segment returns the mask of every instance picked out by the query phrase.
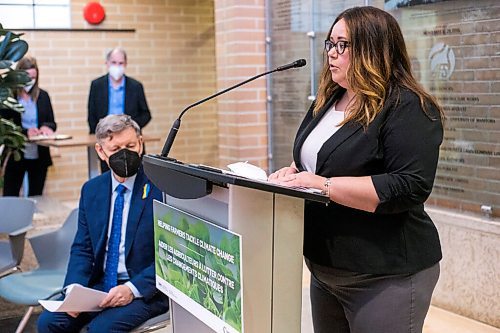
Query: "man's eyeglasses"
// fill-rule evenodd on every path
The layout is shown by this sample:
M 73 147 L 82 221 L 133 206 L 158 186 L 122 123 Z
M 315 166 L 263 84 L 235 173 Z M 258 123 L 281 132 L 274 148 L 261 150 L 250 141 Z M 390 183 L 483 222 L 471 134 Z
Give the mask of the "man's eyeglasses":
M 350 42 L 342 40 L 337 42 L 338 43 L 333 43 L 333 42 L 329 40 L 325 40 L 325 50 L 327 53 L 333 48 L 335 48 L 337 53 L 337 54 L 342 55 L 345 51 L 346 48 L 349 47 Z

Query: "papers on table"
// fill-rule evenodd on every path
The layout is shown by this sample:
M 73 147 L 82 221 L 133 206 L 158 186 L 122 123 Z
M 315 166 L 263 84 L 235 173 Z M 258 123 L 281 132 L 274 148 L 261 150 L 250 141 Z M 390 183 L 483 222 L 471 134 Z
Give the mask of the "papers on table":
M 56 134 L 52 135 L 41 135 L 31 136 L 29 139 L 29 141 L 33 141 L 50 140 L 64 140 L 71 139 L 72 137 L 72 136 L 64 134 Z
M 73 284 L 67 288 L 65 299 L 63 301 L 45 300 L 39 300 L 38 302 L 46 309 L 51 312 L 97 312 L 103 310 L 98 306 L 107 295 L 107 293 L 93 289 L 87 288 L 77 284 Z

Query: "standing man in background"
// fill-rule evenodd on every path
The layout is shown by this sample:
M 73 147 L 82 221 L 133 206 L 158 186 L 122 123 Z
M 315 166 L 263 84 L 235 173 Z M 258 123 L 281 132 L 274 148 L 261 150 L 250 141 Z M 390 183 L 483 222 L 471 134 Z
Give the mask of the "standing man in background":
M 124 49 L 119 48 L 115 48 L 107 53 L 106 58 L 107 74 L 92 81 L 88 101 L 88 119 L 90 134 L 95 134 L 96 127 L 99 120 L 110 114 L 128 114 L 138 124 L 141 129 L 149 123 L 151 116 L 146 99 L 142 83 L 124 74 L 127 64 L 127 55 Z M 101 172 L 109 170 L 106 164 L 101 161 Z

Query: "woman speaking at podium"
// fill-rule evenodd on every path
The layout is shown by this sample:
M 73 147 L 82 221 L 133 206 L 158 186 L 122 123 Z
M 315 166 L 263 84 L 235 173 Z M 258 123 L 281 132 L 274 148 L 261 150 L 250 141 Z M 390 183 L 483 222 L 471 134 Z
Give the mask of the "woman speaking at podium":
M 345 10 L 335 20 L 325 40 L 326 57 L 316 99 L 307 113 L 295 137 L 292 166 L 280 169 L 270 176 L 270 181 L 288 186 L 302 186 L 320 189 L 332 200 L 328 205 L 306 201 L 305 212 L 304 256 L 311 273 L 311 298 L 314 329 L 316 333 L 404 333 L 421 333 L 433 291 L 439 276 L 439 262 L 442 256 L 438 234 L 434 224 L 424 210 L 424 204 L 432 189 L 443 135 L 442 122 L 442 111 L 435 100 L 417 83 L 411 72 L 411 65 L 402 34 L 397 22 L 390 14 L 373 7 L 358 7 Z

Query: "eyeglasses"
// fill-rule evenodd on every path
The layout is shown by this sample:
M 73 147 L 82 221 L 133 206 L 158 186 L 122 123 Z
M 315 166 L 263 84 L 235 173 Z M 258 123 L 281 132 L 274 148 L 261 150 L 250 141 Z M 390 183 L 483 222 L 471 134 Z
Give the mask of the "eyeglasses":
M 325 50 L 327 53 L 333 48 L 335 48 L 338 55 L 342 55 L 345 51 L 346 48 L 349 47 L 350 42 L 342 40 L 337 42 L 338 43 L 333 43 L 333 42 L 329 40 L 325 40 Z

